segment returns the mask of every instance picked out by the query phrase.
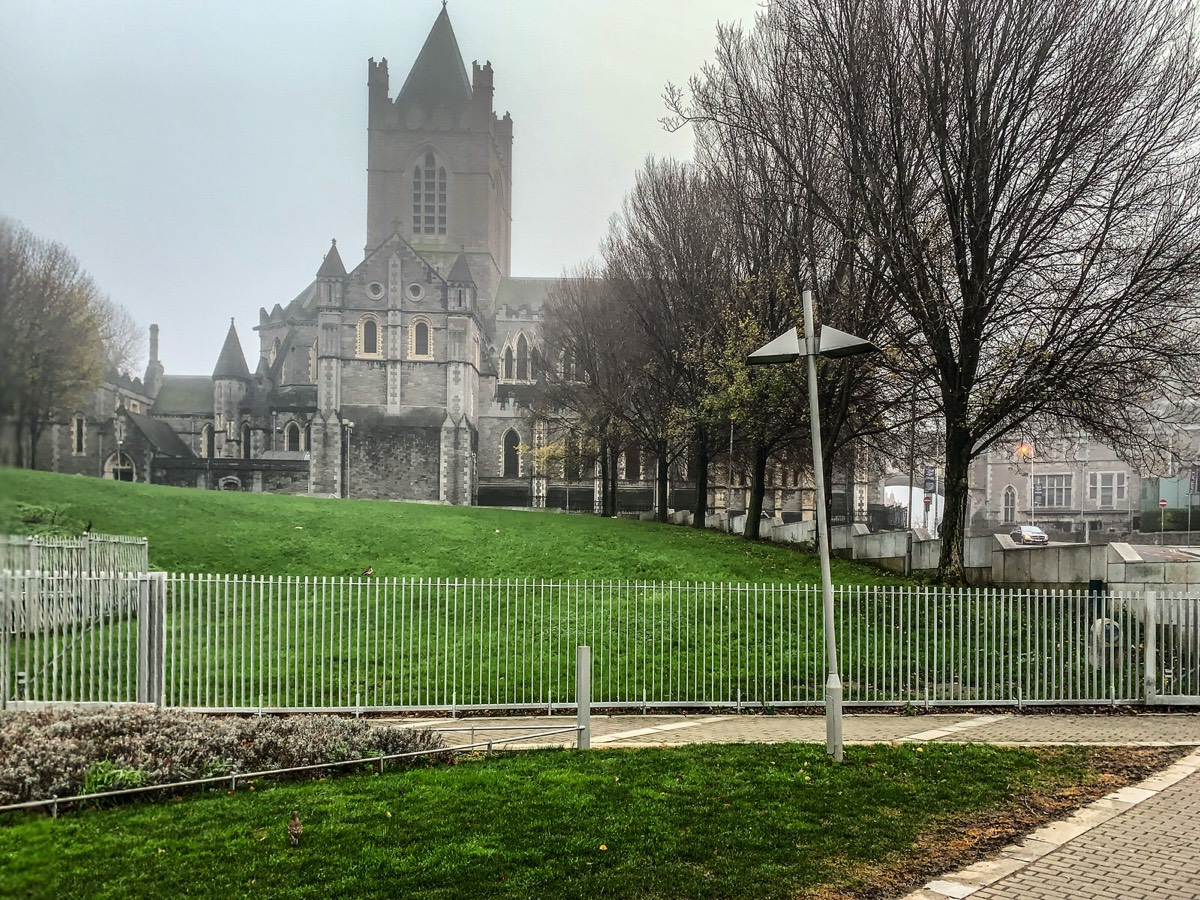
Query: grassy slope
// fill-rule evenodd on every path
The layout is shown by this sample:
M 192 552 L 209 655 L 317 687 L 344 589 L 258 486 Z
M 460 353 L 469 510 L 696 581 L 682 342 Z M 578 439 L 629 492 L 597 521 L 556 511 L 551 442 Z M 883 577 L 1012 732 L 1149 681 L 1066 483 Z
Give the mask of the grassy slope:
M 0 533 L 22 533 L 18 502 L 55 508 L 79 530 L 90 519 L 96 532 L 149 537 L 151 566 L 165 570 L 225 573 L 355 575 L 370 564 L 379 576 L 594 578 L 701 581 L 819 581 L 816 555 L 678 526 L 551 513 L 204 491 L 119 483 L 92 478 L 0 468 Z M 872 569 L 835 560 L 834 581 L 874 583 L 895 580 Z
M 589 897 L 698 897 L 893 896 L 937 871 L 938 862 L 960 863 L 976 851 L 953 834 L 970 828 L 991 847 L 1007 842 L 1056 793 L 1096 796 L 1114 788 L 1112 776 L 1102 774 L 1105 749 L 1024 750 L 936 745 L 853 747 L 842 765 L 831 763 L 817 745 L 711 745 L 662 750 L 523 753 L 452 766 L 301 784 L 257 785 L 257 790 L 70 814 L 57 820 L 36 816 L 13 817 L 0 831 L 0 895 L 11 896 L 165 897 L 172 896 Z M 284 830 L 291 810 L 299 808 L 305 824 L 302 845 L 290 848 Z

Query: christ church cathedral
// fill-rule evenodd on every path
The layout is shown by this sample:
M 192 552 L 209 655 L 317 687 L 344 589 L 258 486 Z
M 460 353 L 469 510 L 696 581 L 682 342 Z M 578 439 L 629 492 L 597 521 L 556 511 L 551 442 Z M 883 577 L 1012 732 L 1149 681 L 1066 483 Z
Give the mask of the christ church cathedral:
M 540 307 L 554 279 L 513 277 L 510 271 L 513 119 L 494 113 L 492 64 L 465 66 L 444 5 L 411 69 L 394 94 L 387 61 L 368 60 L 367 243 L 361 261 L 350 260 L 336 241 L 315 258 L 315 278 L 296 298 L 259 311 L 251 362 L 233 321 L 210 376 L 169 375 L 158 358 L 158 327 L 151 327 L 149 367 L 143 380 L 111 377 L 90 405 L 48 430 L 39 457 L 47 468 L 179 486 L 493 505 L 544 505 L 553 485 L 533 472 L 534 426 L 528 412 L 537 374 Z M 591 498 L 578 488 L 570 506 L 591 509 Z M 639 464 L 629 480 L 644 485 Z

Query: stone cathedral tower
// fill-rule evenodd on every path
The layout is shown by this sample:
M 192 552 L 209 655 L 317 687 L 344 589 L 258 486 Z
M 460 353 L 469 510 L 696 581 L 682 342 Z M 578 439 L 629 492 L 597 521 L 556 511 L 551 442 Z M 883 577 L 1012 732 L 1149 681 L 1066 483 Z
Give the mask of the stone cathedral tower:
M 316 380 L 318 408 L 311 431 L 312 491 L 470 504 L 475 483 L 480 385 L 488 319 L 495 315 L 491 300 L 509 268 L 512 122 L 493 113 L 491 65 L 475 66 L 469 80 L 444 6 L 403 86 L 392 100 L 386 60 L 368 62 L 368 174 L 367 241 L 363 263 L 347 274 L 334 245 L 318 273 Z

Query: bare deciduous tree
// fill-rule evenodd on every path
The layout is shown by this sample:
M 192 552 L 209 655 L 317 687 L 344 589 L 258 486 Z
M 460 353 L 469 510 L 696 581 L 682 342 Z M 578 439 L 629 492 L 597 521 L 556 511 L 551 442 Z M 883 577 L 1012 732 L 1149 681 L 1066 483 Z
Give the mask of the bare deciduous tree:
M 962 579 L 968 467 L 976 456 L 1034 421 L 1056 419 L 1080 425 L 1130 454 L 1155 443 L 1184 387 L 1195 382 L 1200 344 L 1194 291 L 1200 271 L 1198 132 L 1200 128 L 1200 72 L 1192 3 L 1181 0 L 778 0 L 759 28 L 784 36 L 795 52 L 781 81 L 817 104 L 812 122 L 840 163 L 849 190 L 837 190 L 794 161 L 771 126 L 732 103 L 678 110 L 766 140 L 788 165 L 819 215 L 857 243 L 859 261 L 875 273 L 898 304 L 890 338 L 912 380 L 932 377 L 944 425 L 946 501 L 939 575 L 948 581 Z M 1159 406 L 1154 419 L 1144 413 L 1151 400 Z

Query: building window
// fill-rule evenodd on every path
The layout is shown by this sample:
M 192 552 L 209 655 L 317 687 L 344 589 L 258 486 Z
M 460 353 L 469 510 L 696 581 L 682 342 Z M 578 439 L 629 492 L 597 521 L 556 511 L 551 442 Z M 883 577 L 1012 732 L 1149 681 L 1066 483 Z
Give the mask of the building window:
M 1088 499 L 1097 502 L 1100 508 L 1110 508 L 1114 506 L 1116 501 L 1124 501 L 1126 497 L 1126 472 L 1094 472 L 1089 474 L 1088 493 Z
M 519 452 L 520 440 L 516 431 L 511 429 L 505 433 L 503 448 L 503 477 L 510 478 L 520 477 L 520 459 Z
M 71 438 L 73 455 L 82 455 L 85 451 L 86 420 L 82 414 L 76 414 L 72 421 L 72 431 Z
M 1003 494 L 1003 524 L 1007 525 L 1014 524 L 1016 520 L 1017 494 L 1014 488 L 1010 485 L 1005 488 Z
M 641 481 L 641 467 L 640 452 L 638 448 L 634 447 L 628 447 L 625 452 L 624 480 L 629 481 Z
M 1037 506 L 1061 508 L 1070 508 L 1072 504 L 1072 476 L 1068 474 L 1049 474 L 1045 475 L 1036 475 L 1034 479 L 1034 499 Z
M 438 166 L 435 156 L 432 151 L 426 151 L 423 162 L 414 167 L 412 191 L 412 231 L 414 235 L 447 235 L 447 179 L 445 167 Z
M 210 459 L 215 457 L 215 433 L 212 425 L 207 424 L 202 428 L 201 443 L 201 457 Z
M 451 328 L 448 333 L 448 354 L 451 359 L 460 360 L 464 358 L 465 350 L 465 335 L 462 329 L 458 328 Z
M 269 355 L 268 364 L 273 366 L 276 361 L 281 347 L 280 339 L 276 338 L 273 342 L 269 351 Z
M 297 452 L 301 450 L 301 432 L 297 423 L 293 422 L 287 425 L 286 430 L 286 449 L 291 452 Z
M 432 359 L 433 355 L 431 323 L 427 319 L 421 318 L 415 318 L 411 321 L 409 330 L 410 336 L 409 354 L 410 358 L 425 359 Z
M 309 366 L 310 372 L 310 379 L 313 384 L 316 384 L 318 371 L 318 346 L 315 340 L 310 349 L 310 362 Z
M 357 339 L 357 354 L 361 357 L 379 357 L 381 353 L 381 330 L 378 320 L 373 316 L 365 316 L 359 321 Z
M 514 374 L 514 355 L 511 347 L 507 347 L 505 351 L 503 359 L 502 374 L 502 379 L 508 381 L 513 380 Z
M 306 451 L 311 451 L 312 444 L 311 440 L 311 421 L 305 424 L 304 433 L 304 444 L 303 449 Z
M 251 459 L 251 430 L 248 423 L 243 423 L 241 430 L 241 455 L 243 459 Z

